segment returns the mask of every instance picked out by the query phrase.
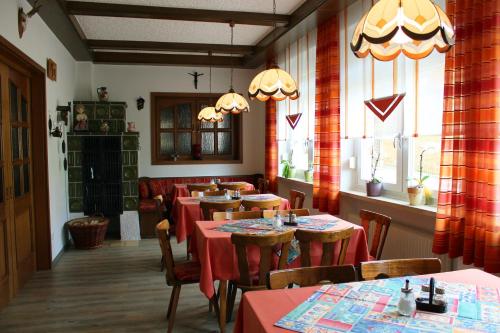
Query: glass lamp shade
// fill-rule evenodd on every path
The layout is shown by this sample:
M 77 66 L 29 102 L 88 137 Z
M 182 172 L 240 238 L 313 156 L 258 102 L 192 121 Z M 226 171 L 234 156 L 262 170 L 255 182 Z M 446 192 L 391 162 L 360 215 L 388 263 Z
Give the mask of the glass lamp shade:
M 287 98 L 294 100 L 298 98 L 299 94 L 296 83 L 290 75 L 286 72 L 277 67 L 268 69 L 261 72 L 253 79 L 249 87 L 248 94 L 251 99 L 255 99 L 256 98 L 261 101 L 266 101 L 270 98 L 274 100 L 281 101 Z
M 229 92 L 220 97 L 216 103 L 215 108 L 216 111 L 225 114 L 231 113 L 236 114 L 243 112 L 249 112 L 250 110 L 249 105 L 245 98 L 241 95 L 235 92 L 231 89 Z
M 455 43 L 455 35 L 452 24 L 447 16 L 438 5 L 434 4 L 432 0 L 380 0 L 363 16 L 356 27 L 351 43 L 351 48 L 357 57 L 365 58 L 370 52 L 374 58 L 383 61 L 389 61 L 395 59 L 402 52 L 408 57 L 415 60 L 424 58 L 430 54 L 434 48 L 441 53 L 447 52 Z
M 222 113 L 216 112 L 215 108 L 213 107 L 205 107 L 199 112 L 198 116 L 198 120 L 209 122 L 219 122 L 223 121 L 223 117 Z

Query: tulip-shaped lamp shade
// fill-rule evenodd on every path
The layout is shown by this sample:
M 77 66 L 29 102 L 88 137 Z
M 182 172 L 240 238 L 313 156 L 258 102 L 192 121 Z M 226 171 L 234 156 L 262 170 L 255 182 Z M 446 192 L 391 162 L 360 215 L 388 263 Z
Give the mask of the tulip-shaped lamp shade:
M 215 106 L 215 110 L 220 113 L 227 114 L 229 113 L 238 114 L 242 112 L 249 112 L 250 108 L 248 103 L 245 98 L 241 94 L 235 93 L 233 89 L 230 89 L 230 91 L 219 98 Z
M 447 52 L 455 43 L 455 34 L 450 20 L 440 7 L 431 0 L 380 0 L 362 17 L 355 30 L 351 43 L 351 48 L 357 57 L 365 58 L 370 52 L 374 58 L 383 61 L 389 61 L 395 59 L 402 52 L 408 57 L 415 60 L 424 58 L 430 54 L 434 48 L 441 53 Z
M 260 72 L 251 82 L 248 93 L 251 100 L 256 98 L 261 101 L 266 101 L 270 98 L 274 100 L 281 101 L 287 98 L 294 100 L 298 98 L 299 94 L 296 83 L 290 75 L 286 72 L 277 67 L 274 67 Z
M 199 120 L 209 122 L 219 122 L 223 121 L 223 117 L 222 113 L 216 112 L 214 107 L 205 107 L 199 112 L 198 117 Z

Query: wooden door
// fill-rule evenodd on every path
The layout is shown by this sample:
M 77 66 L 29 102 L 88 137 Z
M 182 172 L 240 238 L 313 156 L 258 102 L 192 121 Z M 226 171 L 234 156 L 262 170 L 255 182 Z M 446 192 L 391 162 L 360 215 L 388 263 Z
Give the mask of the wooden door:
M 36 265 L 35 258 L 34 230 L 32 208 L 31 174 L 30 127 L 30 104 L 29 77 L 9 68 L 9 105 L 10 159 L 6 177 L 10 177 L 11 185 L 9 191 L 9 196 L 11 200 L 11 218 L 13 222 L 15 257 L 15 265 L 14 270 L 16 274 L 15 289 L 21 288 L 31 276 L 35 270 Z

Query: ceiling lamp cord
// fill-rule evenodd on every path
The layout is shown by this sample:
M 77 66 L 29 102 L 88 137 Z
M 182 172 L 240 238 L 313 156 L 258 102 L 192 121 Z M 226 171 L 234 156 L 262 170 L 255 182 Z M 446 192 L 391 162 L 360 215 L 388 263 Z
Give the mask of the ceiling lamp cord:
M 234 21 L 232 21 L 230 22 L 231 32 L 231 38 L 230 42 L 231 46 L 231 51 L 230 56 L 231 60 L 230 81 L 230 90 L 233 91 L 233 72 L 234 68 L 233 57 L 234 36 Z

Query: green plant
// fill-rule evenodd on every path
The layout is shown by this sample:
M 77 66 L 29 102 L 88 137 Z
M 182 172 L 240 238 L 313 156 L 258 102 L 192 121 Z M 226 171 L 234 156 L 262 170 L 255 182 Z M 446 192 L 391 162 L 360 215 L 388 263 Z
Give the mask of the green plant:
M 291 170 L 289 170 L 293 167 L 290 162 L 291 161 L 286 160 L 282 160 L 281 163 L 282 164 L 284 165 L 282 173 L 282 176 L 285 178 L 289 178 L 291 173 Z
M 414 178 L 411 180 L 414 180 L 417 184 L 417 186 L 415 187 L 422 188 L 424 187 L 424 183 L 429 177 L 429 175 L 427 175 L 423 176 L 423 161 L 424 153 L 433 148 L 425 148 L 427 149 L 423 149 L 419 156 L 419 174 L 418 178 Z

